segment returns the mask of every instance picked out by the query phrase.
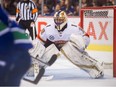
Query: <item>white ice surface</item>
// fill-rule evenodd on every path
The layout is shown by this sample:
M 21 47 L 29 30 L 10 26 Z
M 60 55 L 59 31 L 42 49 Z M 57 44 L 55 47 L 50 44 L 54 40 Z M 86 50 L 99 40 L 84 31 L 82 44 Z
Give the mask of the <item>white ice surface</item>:
M 116 87 L 116 78 L 113 78 L 113 70 L 111 69 L 105 69 L 105 73 L 104 78 L 100 79 L 91 79 L 89 75 L 85 72 L 68 61 L 66 58 L 62 57 L 63 58 L 58 58 L 57 60 L 52 66 L 48 67 L 45 73 L 47 75 L 53 75 L 54 77 L 54 78 L 48 81 L 42 79 L 37 85 L 36 83 L 36 85 L 23 80 L 21 82 L 21 87 Z M 113 56 L 112 52 L 104 52 L 92 51 L 88 51 L 88 52 L 91 56 L 96 58 L 97 60 L 102 61 L 109 62 L 109 63 L 113 61 Z

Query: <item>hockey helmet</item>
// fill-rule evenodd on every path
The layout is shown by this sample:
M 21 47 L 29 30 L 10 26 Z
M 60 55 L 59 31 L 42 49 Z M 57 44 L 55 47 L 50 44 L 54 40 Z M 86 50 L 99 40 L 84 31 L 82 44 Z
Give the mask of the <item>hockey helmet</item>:
M 61 30 L 62 30 L 62 28 L 66 25 L 67 21 L 67 16 L 65 12 L 60 10 L 61 11 L 57 11 L 54 15 L 54 21 L 56 25 L 58 28 L 56 29 Z

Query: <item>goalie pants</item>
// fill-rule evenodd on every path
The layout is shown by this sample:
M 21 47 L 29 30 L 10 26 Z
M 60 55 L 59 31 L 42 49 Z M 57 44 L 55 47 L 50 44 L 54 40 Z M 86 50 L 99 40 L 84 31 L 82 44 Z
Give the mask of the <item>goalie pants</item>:
M 0 54 L 0 86 L 19 86 L 20 84 L 20 82 L 23 76 L 29 68 L 31 63 L 31 58 L 28 52 L 26 51 L 28 50 L 24 50 L 20 48 L 13 48 L 10 50 L 8 50 L 8 52 L 4 54 Z

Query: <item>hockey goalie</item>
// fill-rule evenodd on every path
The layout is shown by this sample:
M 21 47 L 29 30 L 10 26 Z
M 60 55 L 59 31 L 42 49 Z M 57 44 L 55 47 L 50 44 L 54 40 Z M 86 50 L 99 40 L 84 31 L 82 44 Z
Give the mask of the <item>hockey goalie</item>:
M 80 68 L 86 72 L 93 78 L 100 78 L 104 76 L 103 66 L 104 65 L 100 63 L 95 59 L 90 56 L 89 55 L 85 50 L 88 46 L 90 42 L 90 40 L 89 36 L 84 30 L 77 26 L 73 24 L 68 21 L 66 13 L 63 11 L 59 11 L 54 14 L 54 21 L 53 23 L 46 26 L 42 29 L 35 41 L 36 43 L 35 47 L 30 53 L 32 56 L 38 58 L 39 62 L 39 66 L 40 68 L 43 67 L 45 68 L 49 65 L 45 63 L 48 63 L 52 57 L 53 59 L 54 57 L 52 56 L 56 55 L 55 58 L 58 57 L 59 56 L 59 52 L 61 53 L 70 61 L 75 65 Z M 33 52 L 35 51 L 33 50 L 39 50 L 37 51 Z

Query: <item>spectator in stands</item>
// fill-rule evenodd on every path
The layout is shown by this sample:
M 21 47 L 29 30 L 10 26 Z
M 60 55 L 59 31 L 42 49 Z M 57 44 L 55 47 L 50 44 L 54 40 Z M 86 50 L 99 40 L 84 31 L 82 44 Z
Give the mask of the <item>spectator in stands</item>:
M 11 15 L 15 15 L 16 11 L 15 13 L 16 9 L 16 4 L 15 0 L 3 0 L 3 3 L 2 1 L 4 9 Z
M 106 5 L 109 6 L 114 5 L 114 0 L 107 0 L 107 1 Z
M 74 7 L 78 4 L 79 4 L 79 0 L 69 0 L 71 1 L 71 5 L 75 6 Z
M 96 0 L 95 3 L 96 6 L 105 6 L 107 2 L 107 0 Z
M 69 16 L 73 15 L 74 11 L 74 9 L 73 5 L 72 5 L 70 0 L 65 0 L 65 10 L 64 10 L 68 16 Z
M 86 0 L 82 0 L 81 3 L 81 7 L 86 7 L 87 5 Z
M 42 11 L 41 5 L 43 0 L 37 0 L 36 4 L 37 6 L 38 11 L 38 15 L 41 15 L 41 9 Z
M 93 1 L 94 0 L 86 0 L 86 7 L 93 7 L 94 6 Z
M 56 0 L 44 0 L 44 4 L 47 5 L 48 9 L 49 7 L 49 12 L 52 13 L 54 9 L 54 7 L 55 7 L 57 2 L 59 1 Z
M 44 5 L 43 10 L 43 16 L 51 16 L 51 13 L 49 11 L 49 7 L 46 5 Z
M 60 4 L 56 4 L 54 11 L 54 12 L 51 13 L 51 16 L 54 16 L 54 13 L 60 10 L 61 10 Z
M 74 12 L 74 16 L 79 16 L 79 14 L 80 8 L 78 4 L 74 6 L 76 7 L 73 8 L 75 8 Z
M 60 0 L 61 11 L 62 9 L 64 11 L 66 9 L 65 4 L 65 0 Z
M 61 10 L 66 11 L 67 14 L 71 16 L 74 11 L 74 8 L 76 4 L 79 4 L 79 0 L 44 0 L 44 2 L 45 6 L 46 4 L 49 9 L 49 13 L 51 14 L 52 12 L 52 15 L 55 9 L 56 5 L 56 4 L 60 4 L 61 8 Z M 114 0 L 81 0 L 82 4 L 81 2 L 81 7 L 86 7 L 101 6 L 107 6 L 114 5 Z M 20 1 L 23 1 L 21 0 L 2 0 L 3 2 L 3 6 L 7 11 L 9 14 L 14 15 L 15 15 L 15 11 L 17 3 Z M 43 0 L 33 0 L 37 6 L 38 10 L 38 14 L 42 15 L 40 14 L 42 13 L 41 10 L 42 12 L 41 4 L 43 1 Z
M 61 10 L 66 12 L 68 16 L 69 16 L 73 15 L 74 9 L 73 5 L 71 4 L 71 0 L 61 0 L 60 3 Z

